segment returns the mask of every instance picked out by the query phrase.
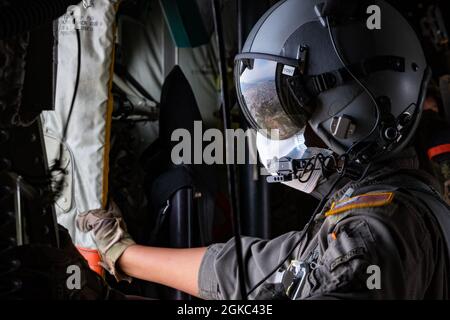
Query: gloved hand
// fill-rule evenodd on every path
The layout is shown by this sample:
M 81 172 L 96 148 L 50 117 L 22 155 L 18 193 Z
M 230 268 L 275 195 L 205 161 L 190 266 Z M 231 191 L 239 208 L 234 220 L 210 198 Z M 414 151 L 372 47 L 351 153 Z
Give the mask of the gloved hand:
M 88 264 L 75 247 L 66 229 L 59 227 L 60 248 L 40 245 L 30 245 L 15 247 L 2 254 L 0 258 L 0 265 L 8 266 L 9 271 L 0 278 L 0 297 L 8 299 L 45 300 L 96 300 L 125 299 L 125 296 L 111 289 L 99 275 L 90 269 Z
M 118 282 L 124 280 L 130 282 L 131 278 L 122 273 L 116 266 L 117 261 L 127 248 L 135 244 L 135 243 L 127 231 L 127 229 L 122 217 L 120 210 L 112 200 L 108 209 L 106 210 L 93 210 L 78 216 L 76 222 L 78 229 L 84 232 L 92 231 L 102 259 L 101 266 L 115 277 Z

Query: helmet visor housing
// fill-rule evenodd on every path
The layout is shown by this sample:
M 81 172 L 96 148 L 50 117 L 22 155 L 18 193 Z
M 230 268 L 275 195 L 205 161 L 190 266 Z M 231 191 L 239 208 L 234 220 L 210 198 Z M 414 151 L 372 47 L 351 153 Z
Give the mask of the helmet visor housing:
M 309 119 L 309 112 L 300 106 L 296 101 L 293 84 L 291 81 L 300 75 L 300 65 L 298 60 L 262 54 L 243 54 L 237 56 L 236 60 L 235 75 L 235 79 L 240 106 L 248 122 L 254 129 L 264 133 L 268 138 L 283 140 L 289 139 L 299 132 L 303 131 Z M 272 133 L 276 132 L 276 136 Z

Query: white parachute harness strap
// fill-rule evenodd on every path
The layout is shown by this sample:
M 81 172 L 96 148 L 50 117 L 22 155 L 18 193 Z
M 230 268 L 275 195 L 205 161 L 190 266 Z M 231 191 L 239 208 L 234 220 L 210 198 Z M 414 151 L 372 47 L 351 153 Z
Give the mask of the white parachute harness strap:
M 110 135 L 112 121 L 113 99 L 111 91 L 113 75 L 116 26 L 116 15 L 120 0 L 88 0 L 69 8 L 68 13 L 58 20 L 57 67 L 55 110 L 43 113 L 43 119 L 48 160 L 51 167 L 58 159 L 66 172 L 62 194 L 55 205 L 58 223 L 68 229 L 75 244 L 79 248 L 91 253 L 97 249 L 92 235 L 83 233 L 76 228 L 75 222 L 77 215 L 87 211 L 106 207 L 108 199 L 108 186 Z M 79 29 L 81 48 L 81 64 L 78 66 L 77 44 L 76 29 Z M 80 72 L 75 102 L 72 107 L 75 82 L 78 67 Z

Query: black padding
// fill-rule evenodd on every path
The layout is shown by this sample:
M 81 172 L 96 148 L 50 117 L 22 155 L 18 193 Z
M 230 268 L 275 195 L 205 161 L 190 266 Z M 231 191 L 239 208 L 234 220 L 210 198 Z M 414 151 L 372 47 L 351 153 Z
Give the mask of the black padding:
M 179 66 L 175 66 L 166 79 L 162 89 L 161 101 L 160 124 L 160 140 L 164 147 L 168 147 L 170 151 L 178 142 L 171 142 L 172 133 L 177 129 L 187 129 L 191 134 L 192 137 L 194 133 L 194 121 L 203 121 L 192 89 L 187 79 Z

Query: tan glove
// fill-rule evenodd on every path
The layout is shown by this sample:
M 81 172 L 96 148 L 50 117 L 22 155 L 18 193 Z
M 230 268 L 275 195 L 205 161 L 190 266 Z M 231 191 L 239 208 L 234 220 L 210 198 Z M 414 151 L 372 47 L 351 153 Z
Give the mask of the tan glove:
M 128 232 L 120 210 L 112 200 L 109 207 L 106 211 L 101 209 L 89 211 L 86 213 L 79 215 L 76 222 L 78 229 L 84 232 L 92 231 L 102 259 L 101 266 L 119 281 L 125 280 L 126 281 L 131 282 L 131 278 L 120 272 L 120 270 L 116 267 L 116 263 L 125 250 L 129 247 L 135 244 Z

